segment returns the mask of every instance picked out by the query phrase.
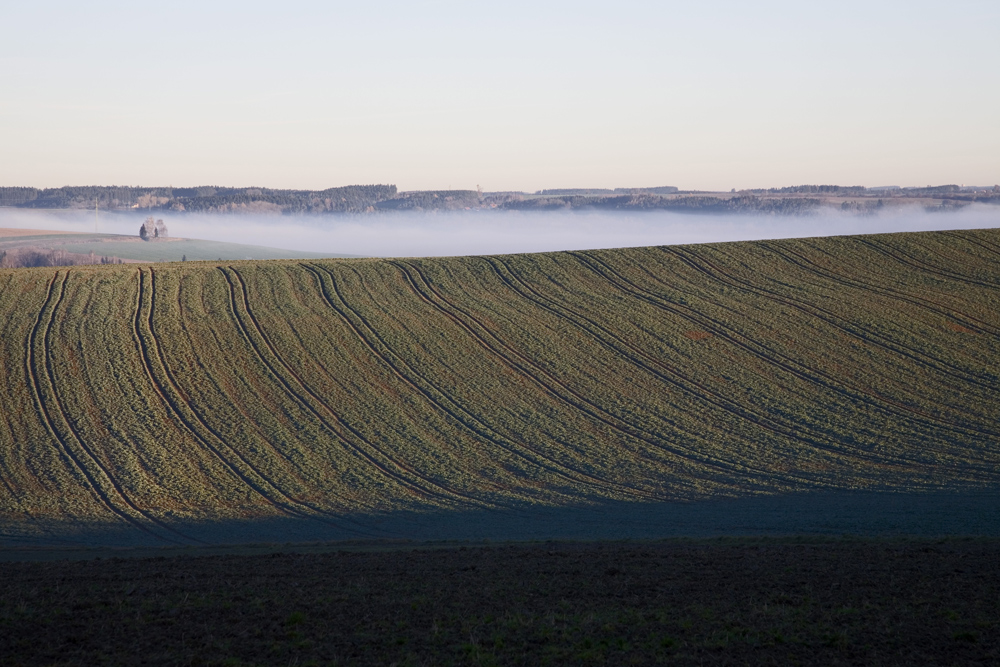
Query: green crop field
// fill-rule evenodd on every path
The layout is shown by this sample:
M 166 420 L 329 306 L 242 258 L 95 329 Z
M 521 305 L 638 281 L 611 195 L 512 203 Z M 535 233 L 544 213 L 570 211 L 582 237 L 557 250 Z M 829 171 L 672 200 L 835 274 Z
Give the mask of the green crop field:
M 880 507 L 897 498 L 984 497 L 1000 487 L 1000 230 L 900 234 L 446 259 L 343 259 L 100 266 L 0 270 L 0 544 L 143 544 L 405 537 L 490 537 L 490 521 L 506 527 L 495 535 L 594 535 L 600 523 L 662 510 L 697 518 L 697 507 L 760 507 L 776 498 L 865 497 Z M 551 517 L 548 527 L 531 528 L 534 515 Z

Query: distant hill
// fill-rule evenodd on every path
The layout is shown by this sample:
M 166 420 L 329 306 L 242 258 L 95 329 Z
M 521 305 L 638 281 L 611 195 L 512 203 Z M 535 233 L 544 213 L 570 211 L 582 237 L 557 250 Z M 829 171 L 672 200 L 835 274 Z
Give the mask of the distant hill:
M 995 513 L 980 513 L 1000 488 L 1000 229 L 749 242 L 522 255 L 426 259 L 237 261 L 0 270 L 0 467 L 0 544 L 150 544 L 370 538 L 479 539 L 663 535 L 664 530 L 731 534 L 749 530 L 867 532 L 902 530 L 885 518 L 894 510 L 905 528 L 923 530 L 934 507 L 951 507 L 933 530 L 960 533 L 974 508 L 977 532 L 1000 532 Z M 812 520 L 792 510 L 806 498 Z M 849 514 L 829 499 L 853 499 Z
M 313 259 L 327 257 L 349 257 L 353 255 L 306 252 L 243 244 L 183 238 L 171 238 L 143 241 L 137 236 L 103 234 L 71 233 L 47 230 L 0 229 L 0 268 L 16 266 L 44 266 L 131 262 L 158 262 L 207 260 L 286 259 Z

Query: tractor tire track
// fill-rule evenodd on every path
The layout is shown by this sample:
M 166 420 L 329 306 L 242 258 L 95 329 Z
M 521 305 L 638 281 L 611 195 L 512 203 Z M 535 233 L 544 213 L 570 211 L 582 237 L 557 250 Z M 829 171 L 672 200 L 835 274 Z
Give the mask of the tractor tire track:
M 432 407 L 464 427 L 475 436 L 492 443 L 505 451 L 570 483 L 596 487 L 602 490 L 608 486 L 608 482 L 553 460 L 521 442 L 513 441 L 514 447 L 501 441 L 508 439 L 450 398 L 436 386 L 415 370 L 380 337 L 372 325 L 346 302 L 339 290 L 332 272 L 320 265 L 302 266 L 313 272 L 320 284 L 321 292 L 329 307 L 337 313 L 373 355 L 387 365 L 394 375 L 426 399 Z M 323 280 L 315 270 L 320 270 L 327 274 L 338 300 L 343 305 L 344 311 L 337 307 L 329 297 Z M 345 311 L 352 313 L 373 338 L 366 337 Z M 524 449 L 545 462 L 541 462 L 525 455 L 519 448 Z M 386 351 L 377 351 L 373 339 Z M 391 360 L 396 359 L 403 371 Z M 451 409 L 445 403 L 451 404 Z
M 478 345 L 500 360 L 501 363 L 516 374 L 527 379 L 560 402 L 582 412 L 590 413 L 564 397 L 521 365 L 499 351 L 465 321 L 443 306 L 439 302 L 443 302 L 453 309 L 463 313 L 507 349 L 510 349 L 484 326 L 481 322 L 447 300 L 437 292 L 430 281 L 417 266 L 403 260 L 391 261 L 402 273 L 412 292 L 419 298 L 440 312 L 469 334 Z M 602 480 L 606 484 L 612 485 L 624 492 L 642 497 L 659 500 L 664 498 L 630 485 Z M 712 468 L 708 465 L 651 443 L 646 442 L 655 448 L 668 452 L 694 466 L 707 470 Z M 424 286 L 437 300 L 428 296 L 417 284 L 407 267 L 411 268 L 417 275 Z M 620 433 L 633 437 L 607 420 L 591 415 L 590 416 Z M 554 437 L 554 441 L 570 449 L 569 444 Z M 579 474 L 579 470 L 570 467 L 570 469 Z M 537 451 L 531 449 L 533 454 L 538 455 Z M 552 380 L 563 387 L 562 383 Z
M 890 351 L 908 358 L 923 366 L 934 370 L 964 383 L 970 383 L 992 392 L 1000 390 L 995 379 L 971 373 L 965 369 L 906 345 L 899 343 L 884 335 L 854 324 L 833 312 L 814 304 L 759 286 L 753 285 L 749 282 L 725 273 L 721 268 L 704 258 L 699 258 L 707 265 L 720 274 L 739 283 L 736 287 L 742 289 L 741 285 L 746 286 L 767 298 L 778 300 L 795 308 L 791 301 L 824 314 L 812 313 L 812 316 L 825 321 L 849 335 L 867 343 L 871 343 Z M 795 264 L 794 260 L 784 257 L 786 261 Z M 838 324 L 833 320 L 838 320 L 846 324 Z M 982 331 L 981 327 L 970 325 Z M 804 270 L 811 270 L 803 265 Z
M 74 460 L 65 444 L 59 436 L 51 422 L 44 404 L 38 379 L 35 368 L 37 364 L 34 351 L 36 346 L 37 335 L 45 312 L 51 301 L 53 288 L 59 276 L 58 271 L 48 283 L 46 295 L 25 341 L 25 371 L 31 390 L 31 394 L 37 415 L 44 428 L 51 436 L 61 457 L 69 470 L 74 470 L 89 484 L 87 489 L 97 502 L 109 509 L 111 513 L 133 525 L 133 521 L 128 517 L 124 517 L 102 497 L 94 485 L 90 482 L 90 478 Z
M 301 389 L 302 393 L 295 390 L 287 377 L 279 373 L 276 365 L 267 360 L 261 349 L 251 336 L 237 306 L 236 294 L 237 288 L 227 271 L 219 267 L 226 279 L 230 289 L 231 306 L 240 330 L 260 361 L 291 397 L 360 460 L 372 466 L 384 476 L 402 486 L 449 503 L 457 501 L 479 506 L 484 504 L 477 499 L 439 484 L 404 463 L 398 461 L 390 455 L 367 440 L 362 434 L 336 414 L 329 405 L 322 400 L 282 358 L 268 338 L 250 309 L 247 287 L 241 276 L 232 266 L 227 266 L 232 276 L 239 285 L 241 303 L 249 321 L 263 341 L 264 345 L 276 361 Z M 303 393 L 308 396 L 330 416 L 333 424 L 320 414 L 318 409 L 304 398 Z M 340 430 L 346 430 L 365 446 L 354 445 Z
M 819 265 L 803 254 L 789 248 L 783 248 L 764 242 L 759 242 L 762 246 L 781 256 L 787 261 L 798 266 L 804 270 L 845 286 L 864 290 L 890 298 L 907 302 L 939 315 L 963 322 L 969 328 L 981 333 L 989 332 L 995 335 L 1000 334 L 1000 330 L 992 325 L 959 310 L 936 301 L 912 295 L 891 287 L 880 287 L 873 283 L 868 283 L 853 280 L 839 272 Z M 792 254 L 797 260 L 787 256 Z
M 321 511 L 291 498 L 244 457 L 227 445 L 221 435 L 205 423 L 189 403 L 179 388 L 166 362 L 153 328 L 152 317 L 155 306 L 155 274 L 150 267 L 148 289 L 146 285 L 145 271 L 140 268 L 135 317 L 133 323 L 134 331 L 143 367 L 152 387 L 179 424 L 200 444 L 232 475 L 268 504 L 281 513 L 297 518 L 314 520 L 347 531 L 370 537 L 375 536 L 366 531 L 345 527 L 326 518 Z M 152 362 L 154 358 L 158 361 L 166 381 L 161 383 L 156 377 Z M 149 291 L 147 316 L 142 316 L 144 294 Z M 144 322 L 149 335 L 149 342 L 143 337 L 140 322 Z M 185 416 L 180 405 L 186 405 L 192 416 Z M 218 444 L 213 444 L 200 431 L 208 433 Z M 228 451 L 230 456 L 223 455 L 223 451 Z
M 966 232 L 964 233 L 956 231 L 940 231 L 935 233 L 956 238 L 980 247 L 990 253 L 1000 255 L 1000 247 L 982 238 L 978 235 L 973 236 Z
M 745 351 L 810 384 L 834 391 L 850 401 L 859 401 L 886 414 L 912 420 L 911 414 L 922 418 L 917 422 L 932 428 L 944 427 L 956 434 L 965 435 L 1000 437 L 1000 434 L 952 423 L 918 409 L 890 401 L 838 380 L 831 375 L 803 364 L 764 345 L 732 329 L 719 320 L 670 302 L 630 281 L 599 258 L 587 253 L 571 252 L 579 261 L 619 289 L 657 308 L 683 318 L 697 326 L 710 329 L 720 337 Z M 920 462 L 911 458 L 903 458 L 915 463 Z M 981 470 L 992 472 L 992 468 L 985 468 Z M 600 269 L 589 263 L 601 265 Z
M 989 283 L 978 280 L 956 273 L 947 270 L 924 261 L 901 249 L 888 247 L 880 240 L 858 236 L 857 241 L 868 246 L 877 252 L 899 263 L 911 266 L 926 272 L 956 281 L 985 288 L 994 291 L 1000 288 L 1000 284 Z
M 937 302 L 906 294 L 890 288 L 881 288 L 860 282 L 854 282 L 844 278 L 834 271 L 820 267 L 802 255 L 789 249 L 780 250 L 765 242 L 761 242 L 762 246 L 771 250 L 788 262 L 816 275 L 849 287 L 866 290 L 890 298 L 910 303 L 927 311 L 952 320 L 959 320 L 977 333 L 984 334 L 1000 335 L 1000 330 L 990 324 L 956 309 Z M 985 377 L 972 375 L 962 369 L 951 364 L 945 364 L 959 373 L 967 374 L 962 379 L 982 386 L 982 382 L 989 382 Z M 798 258 L 800 261 L 786 255 L 786 252 Z M 992 391 L 1000 390 L 1000 387 L 990 387 Z
M 969 382 L 993 393 L 997 389 L 977 378 L 966 374 L 963 370 L 907 346 L 899 344 L 884 336 L 853 324 L 836 314 L 817 305 L 781 294 L 773 290 L 755 285 L 745 280 L 732 276 L 707 259 L 695 255 L 689 251 L 680 247 L 659 247 L 662 252 L 673 255 L 692 269 L 717 281 L 735 288 L 762 296 L 767 299 L 781 303 L 822 321 L 851 337 L 868 344 L 874 345 L 906 358 L 922 366 L 950 376 L 963 382 Z M 703 263 L 712 270 L 700 266 L 699 261 Z
M 523 442 L 503 435 L 452 399 L 420 373 L 416 371 L 378 335 L 373 326 L 355 310 L 349 306 L 340 293 L 332 272 L 319 265 L 302 265 L 308 270 L 313 271 L 320 283 L 321 291 L 329 307 L 339 314 L 359 339 L 377 358 L 381 359 L 398 378 L 427 400 L 430 405 L 464 427 L 475 436 L 492 443 L 510 454 L 544 470 L 557 477 L 572 484 L 580 484 L 603 491 L 609 488 L 619 488 L 617 484 L 594 476 L 555 460 Z M 326 285 L 316 271 L 323 271 L 329 278 L 338 300 L 343 305 L 344 311 L 335 305 L 326 290 Z M 644 497 L 654 497 L 649 493 L 625 488 L 629 494 Z M 358 320 L 360 326 L 355 324 L 345 311 L 350 311 Z M 365 328 L 372 338 L 363 335 L 361 327 Z M 373 340 L 386 351 L 380 353 Z
M 960 266 L 965 262 L 971 259 L 981 262 L 984 261 L 978 255 L 972 254 L 947 244 L 942 244 L 945 248 L 935 247 L 924 242 L 927 239 L 919 239 L 911 241 L 911 244 L 944 261 L 947 266 Z M 956 253 L 961 257 L 956 257 Z M 992 276 L 994 272 L 989 272 Z M 995 287 L 1000 288 L 1000 284 Z
M 446 298 L 436 290 L 426 275 L 416 266 L 407 262 L 419 277 L 425 286 L 437 299 L 476 324 L 496 344 L 491 344 L 469 324 L 423 294 L 417 293 L 467 331 L 486 350 L 500 359 L 508 368 L 521 375 L 564 404 L 582 412 L 620 433 L 702 469 L 729 474 L 750 474 L 763 472 L 755 468 L 709 456 L 702 453 L 664 443 L 658 435 L 637 428 L 602 409 L 559 380 L 504 342 L 478 319 Z M 673 429 L 693 436 L 689 430 L 674 422 L 664 422 Z M 787 475 L 784 480 L 813 484 L 814 481 Z M 414 289 L 418 289 L 411 276 L 407 275 Z M 552 385 L 554 385 L 573 398 L 568 398 Z M 501 352 L 496 346 L 503 348 L 507 353 Z
M 64 458 L 86 481 L 91 492 L 110 512 L 134 527 L 160 541 L 175 544 L 190 544 L 192 540 L 146 514 L 137 508 L 114 478 L 79 437 L 68 417 L 55 389 L 55 379 L 48 352 L 51 329 L 57 310 L 63 299 L 69 271 L 59 283 L 58 296 L 52 301 L 55 284 L 60 279 L 58 270 L 49 283 L 46 298 L 28 338 L 27 370 L 38 412 Z M 58 414 L 68 434 L 82 452 L 78 453 L 54 423 L 53 414 Z M 166 537 L 151 529 L 144 520 L 180 538 Z M 44 313 L 48 308 L 48 314 L 39 346 L 38 337 Z M 44 385 L 39 379 L 38 365 L 44 370 Z M 52 411 L 46 405 L 47 399 L 53 405 Z M 40 364 L 35 348 L 40 348 Z M 114 497 L 124 504 L 125 508 L 119 506 Z
M 544 297 L 518 277 L 499 257 L 485 258 L 491 264 L 496 262 L 504 266 L 509 275 L 537 298 L 533 298 L 519 290 L 493 265 L 497 273 L 512 289 L 549 311 L 572 322 L 580 329 L 587 332 L 603 346 L 657 377 L 666 383 L 703 401 L 707 402 L 732 415 L 763 429 L 799 442 L 808 447 L 841 457 L 854 459 L 859 461 L 874 462 L 880 460 L 868 452 L 852 447 L 847 447 L 835 439 L 819 434 L 800 435 L 793 426 L 788 426 L 762 416 L 746 408 L 675 369 L 651 357 L 612 332 L 572 309 Z M 593 326 L 592 330 L 580 322 L 586 322 Z M 593 330 L 604 332 L 602 336 Z M 569 316 L 560 312 L 564 309 Z

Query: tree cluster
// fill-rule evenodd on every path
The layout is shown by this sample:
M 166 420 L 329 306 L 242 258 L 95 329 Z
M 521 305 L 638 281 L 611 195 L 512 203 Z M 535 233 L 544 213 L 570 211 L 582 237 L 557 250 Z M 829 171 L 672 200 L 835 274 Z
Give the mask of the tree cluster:
M 873 215 L 881 211 L 884 207 L 884 202 L 881 198 L 877 200 L 846 201 L 841 204 L 840 209 L 843 212 L 850 213 L 856 215 Z
M 0 251 L 0 268 L 19 268 L 71 266 L 97 264 L 123 264 L 121 258 L 104 256 L 97 257 L 92 251 L 89 255 L 77 253 L 71 253 L 64 250 L 33 247 L 26 247 L 9 251 Z
M 462 210 L 479 206 L 481 198 L 479 191 L 465 190 L 447 190 L 445 191 L 418 191 L 401 193 L 398 197 L 377 203 L 374 208 L 381 210 L 409 210 L 413 211 L 432 210 Z
M 672 186 L 657 186 L 659 187 L 639 188 L 616 188 L 612 189 L 592 188 L 547 189 L 537 191 L 535 195 L 554 196 L 579 196 L 612 195 L 650 194 L 661 195 L 673 194 L 679 192 L 679 188 Z
M 305 190 L 286 190 L 263 188 L 229 188 L 213 186 L 201 186 L 189 188 L 110 186 L 93 186 L 50 188 L 46 189 L 5 187 L 0 189 L 0 206 L 49 209 L 94 208 L 123 210 L 136 209 L 205 212 L 347 213 L 366 211 L 381 201 L 391 199 L 398 194 L 395 185 L 354 185 L 317 191 Z
M 159 238 L 166 238 L 168 235 L 167 227 L 162 219 L 154 220 L 153 216 L 148 216 L 140 228 L 139 235 L 142 240 L 146 241 Z
M 854 186 L 822 185 L 800 185 L 777 188 L 755 189 L 741 190 L 740 194 L 764 195 L 787 194 L 818 194 L 836 196 L 858 196 L 865 195 L 868 191 L 866 187 L 858 185 Z
M 645 194 L 604 197 L 546 197 L 505 203 L 501 208 L 513 210 L 548 210 L 590 208 L 602 210 L 652 211 L 659 210 L 683 213 L 800 215 L 810 213 L 821 205 L 821 200 L 810 198 L 762 198 L 751 195 L 744 195 L 728 198 L 708 196 L 697 196 L 676 198 Z

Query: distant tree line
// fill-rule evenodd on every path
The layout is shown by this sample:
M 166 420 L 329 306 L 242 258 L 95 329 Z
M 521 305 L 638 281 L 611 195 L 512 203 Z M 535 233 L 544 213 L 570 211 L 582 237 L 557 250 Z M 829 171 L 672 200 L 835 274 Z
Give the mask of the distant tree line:
M 25 247 L 6 251 L 0 251 L 0 268 L 16 268 L 51 267 L 102 264 L 123 264 L 121 258 L 105 256 L 97 256 L 92 252 L 88 255 L 84 254 L 67 252 L 63 250 L 32 247 Z
M 317 191 L 258 188 L 230 188 L 211 186 L 202 186 L 190 188 L 110 186 L 88 186 L 41 189 L 26 187 L 0 187 L 0 206 L 47 209 L 98 208 L 107 210 L 140 209 L 203 212 L 244 212 L 309 213 L 360 212 L 372 210 L 377 203 L 397 196 L 396 185 L 354 185 Z
M 33 201 L 38 198 L 38 196 L 41 191 L 35 188 L 27 187 L 0 187 L 0 206 L 21 206 Z
M 481 195 L 478 191 L 466 190 L 448 190 L 444 191 L 417 191 L 400 193 L 398 197 L 376 203 L 376 208 L 380 210 L 461 210 L 480 206 Z
M 867 189 L 863 186 L 814 185 L 800 185 L 778 188 L 756 189 L 741 190 L 740 194 L 762 195 L 799 194 L 817 194 L 838 196 L 862 196 L 867 193 Z
M 884 207 L 884 202 L 881 198 L 877 200 L 845 201 L 841 203 L 840 210 L 844 212 L 856 215 L 873 215 L 881 211 Z
M 563 189 L 548 189 L 537 191 L 535 195 L 560 196 L 585 196 L 602 195 L 651 194 L 662 195 L 673 194 L 679 192 L 678 187 L 668 186 L 658 186 L 660 187 L 640 188 L 617 188 L 611 189 L 589 188 Z
M 893 186 L 870 188 L 861 186 L 813 185 L 804 185 L 776 188 L 740 190 L 740 194 L 764 195 L 809 194 L 836 196 L 886 197 L 908 197 L 913 198 L 932 197 L 937 198 L 953 196 L 962 197 L 985 196 L 989 198 L 1000 195 L 1000 186 L 972 188 L 954 184 L 920 187 L 905 187 Z
M 498 208 L 513 210 L 549 210 L 590 208 L 600 210 L 650 211 L 659 210 L 683 213 L 728 214 L 734 213 L 751 214 L 801 215 L 815 211 L 822 203 L 820 199 L 806 198 L 762 198 L 751 195 L 742 195 L 730 198 L 706 196 L 674 197 L 641 194 L 597 198 L 581 196 L 571 197 L 547 197 L 506 202 Z
M 261 188 L 234 188 L 214 186 L 177 187 L 86 186 L 42 189 L 26 187 L 0 187 L 0 206 L 45 209 L 73 209 L 132 210 L 237 214 L 248 213 L 291 214 L 347 214 L 401 211 L 462 210 L 470 209 L 547 210 L 584 208 L 639 210 L 668 210 L 693 213 L 733 213 L 802 214 L 821 206 L 823 197 L 857 197 L 865 200 L 911 198 L 949 199 L 969 203 L 1000 204 L 1000 186 L 974 188 L 950 185 L 915 188 L 813 185 L 734 191 L 732 196 L 720 196 L 716 193 L 679 190 L 672 186 L 604 189 L 592 188 L 541 190 L 534 196 L 519 192 L 481 192 L 477 190 L 397 191 L 396 185 L 353 185 L 316 191 Z M 843 209 L 858 213 L 871 212 L 871 204 L 860 207 L 849 206 Z

